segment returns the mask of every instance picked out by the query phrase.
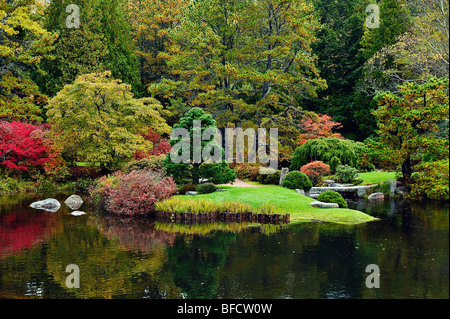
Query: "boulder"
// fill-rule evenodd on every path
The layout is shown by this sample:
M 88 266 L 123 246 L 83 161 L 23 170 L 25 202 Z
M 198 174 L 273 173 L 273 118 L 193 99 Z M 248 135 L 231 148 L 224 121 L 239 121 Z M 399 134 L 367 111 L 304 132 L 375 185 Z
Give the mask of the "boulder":
M 305 191 L 300 189 L 296 189 L 297 193 L 301 195 L 305 196 Z
M 369 197 L 368 199 L 372 201 L 384 200 L 385 197 L 383 193 L 372 193 Z
M 280 177 L 279 185 L 282 186 L 284 180 L 289 172 L 289 168 L 282 168 L 281 172 Z
M 186 195 L 195 196 L 199 194 L 198 192 L 194 191 L 189 191 L 184 194 Z
M 397 181 L 392 179 L 389 179 L 385 182 L 389 183 L 390 187 L 390 195 L 394 195 L 396 193 L 397 187 Z
M 337 183 L 333 180 L 325 180 L 325 182 L 328 186 L 329 187 L 334 187 L 336 184 Z
M 318 201 L 314 201 L 313 203 L 312 201 L 310 205 L 313 207 L 322 208 L 339 208 L 339 205 L 336 203 L 327 203 Z
M 71 213 L 71 215 L 76 216 L 81 216 L 86 214 L 85 212 L 79 211 L 75 211 Z
M 50 199 L 46 199 L 41 201 L 35 202 L 34 202 L 29 206 L 35 209 L 44 210 L 50 212 L 56 212 L 60 209 L 61 205 L 59 201 L 55 199 L 51 198 Z
M 66 199 L 64 203 L 71 209 L 73 210 L 77 210 L 82 206 L 83 202 L 82 198 L 80 196 L 76 195 L 72 195 Z

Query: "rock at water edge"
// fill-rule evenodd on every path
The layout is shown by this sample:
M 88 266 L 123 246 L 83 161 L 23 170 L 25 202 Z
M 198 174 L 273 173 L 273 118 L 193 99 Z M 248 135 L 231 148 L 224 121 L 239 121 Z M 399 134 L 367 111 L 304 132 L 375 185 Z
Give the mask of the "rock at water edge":
M 83 202 L 82 198 L 80 196 L 76 195 L 71 195 L 71 196 L 67 198 L 65 202 L 64 202 L 70 209 L 75 210 L 79 209 L 82 206 Z
M 50 199 L 46 199 L 41 201 L 35 202 L 34 202 L 29 206 L 35 209 L 44 210 L 50 212 L 56 212 L 60 209 L 61 205 L 58 200 L 51 198 Z

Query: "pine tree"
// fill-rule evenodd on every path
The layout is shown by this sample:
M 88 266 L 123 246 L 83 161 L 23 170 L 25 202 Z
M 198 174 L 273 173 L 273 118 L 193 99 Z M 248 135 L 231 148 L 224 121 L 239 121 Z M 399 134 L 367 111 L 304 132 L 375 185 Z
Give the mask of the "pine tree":
M 342 123 L 345 133 L 354 130 L 354 120 L 351 108 L 355 85 L 360 75 L 364 61 L 360 53 L 360 43 L 363 32 L 364 21 L 361 11 L 362 5 L 361 0 L 340 1 L 328 0 L 314 0 L 314 5 L 323 27 L 317 33 L 318 42 L 313 45 L 314 52 L 319 57 L 318 66 L 321 76 L 327 81 L 328 89 L 318 92 L 318 97 L 314 99 L 307 99 L 304 106 L 308 109 L 323 114 L 329 114 L 335 120 Z

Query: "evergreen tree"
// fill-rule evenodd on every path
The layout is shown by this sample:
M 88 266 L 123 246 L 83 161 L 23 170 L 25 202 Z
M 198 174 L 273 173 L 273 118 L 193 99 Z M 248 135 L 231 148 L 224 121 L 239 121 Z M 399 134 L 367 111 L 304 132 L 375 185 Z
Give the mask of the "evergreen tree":
M 227 183 L 236 179 L 236 172 L 230 168 L 224 159 L 224 151 L 220 145 L 215 141 L 215 135 L 211 135 L 208 140 L 204 135 L 213 134 L 217 131 L 216 122 L 211 115 L 206 113 L 201 108 L 193 108 L 180 119 L 180 123 L 175 125 L 173 129 L 185 129 L 189 134 L 189 139 L 183 148 L 177 149 L 176 145 L 183 141 L 183 137 L 179 137 L 170 141 L 173 150 L 179 152 L 175 155 L 181 155 L 187 146 L 189 149 L 189 157 L 178 163 L 173 162 L 171 153 L 168 154 L 165 163 L 165 170 L 173 177 L 177 184 L 190 183 L 199 184 L 201 179 L 207 179 L 217 184 L 222 184 Z M 205 154 L 217 159 L 211 163 L 205 160 Z M 199 121 L 200 126 L 196 127 L 196 121 Z M 199 140 L 195 137 L 199 137 Z
M 309 99 L 305 101 L 306 108 L 315 112 L 323 114 L 329 114 L 336 121 L 341 122 L 346 132 L 354 130 L 355 125 L 351 110 L 355 85 L 360 75 L 364 61 L 360 53 L 360 41 L 363 34 L 364 19 L 361 13 L 362 4 L 360 0 L 341 1 L 327 0 L 315 0 L 314 5 L 323 27 L 317 33 L 318 42 L 312 48 L 319 58 L 318 65 L 322 76 L 327 81 L 328 89 L 318 92 L 318 97 L 314 99 Z
M 409 12 L 406 0 L 379 0 L 380 22 L 380 27 L 371 29 L 365 28 L 364 36 L 361 41 L 363 57 L 367 59 L 371 57 L 382 48 L 394 44 L 399 36 L 408 30 L 410 26 L 410 19 Z
M 123 0 L 108 0 L 104 1 L 98 0 L 62 0 L 51 2 L 47 8 L 45 24 L 46 28 L 60 34 L 53 52 L 53 59 L 45 61 L 43 68 L 48 74 L 44 76 L 36 74 L 35 79 L 44 92 L 50 96 L 54 96 L 67 84 L 73 83 L 77 76 L 93 72 L 101 72 L 110 70 L 115 78 L 119 78 L 132 85 L 133 92 L 139 92 L 140 86 L 137 59 L 134 53 L 134 44 L 130 35 L 131 27 L 127 20 L 127 16 Z M 66 7 L 70 4 L 75 4 L 79 6 L 80 12 L 80 28 L 67 28 L 66 20 L 70 13 L 66 13 Z

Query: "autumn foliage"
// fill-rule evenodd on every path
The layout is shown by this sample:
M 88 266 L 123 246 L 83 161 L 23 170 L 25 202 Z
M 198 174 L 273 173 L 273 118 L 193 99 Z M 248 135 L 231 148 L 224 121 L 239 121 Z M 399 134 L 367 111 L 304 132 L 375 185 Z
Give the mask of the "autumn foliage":
M 315 161 L 301 167 L 300 171 L 306 174 L 314 185 L 317 185 L 321 180 L 323 176 L 326 176 L 330 174 L 330 166 L 326 164 L 321 161 Z
M 106 211 L 117 215 L 136 216 L 148 214 L 153 211 L 155 202 L 171 197 L 177 190 L 177 186 L 171 177 L 165 177 L 162 173 L 144 170 L 140 171 L 133 171 L 127 174 L 119 171 L 110 176 L 104 177 L 99 180 L 96 188 L 91 190 L 91 194 L 92 198 L 99 200 L 98 204 L 102 206 Z
M 329 115 L 313 114 L 316 116 L 310 117 L 306 117 L 302 120 L 300 125 L 302 129 L 303 133 L 299 135 L 299 139 L 298 143 L 300 146 L 307 142 L 308 140 L 323 137 L 336 137 L 342 139 L 343 137 L 338 133 L 334 133 L 333 130 L 338 129 L 342 127 L 340 123 L 333 121 Z
M 32 167 L 39 167 L 43 168 L 45 165 L 57 160 L 57 155 L 51 152 L 51 143 L 45 137 L 44 131 L 45 127 L 41 126 L 36 126 L 29 124 L 25 124 L 18 122 L 10 122 L 0 121 L 0 167 L 2 167 L 16 171 L 27 171 Z

